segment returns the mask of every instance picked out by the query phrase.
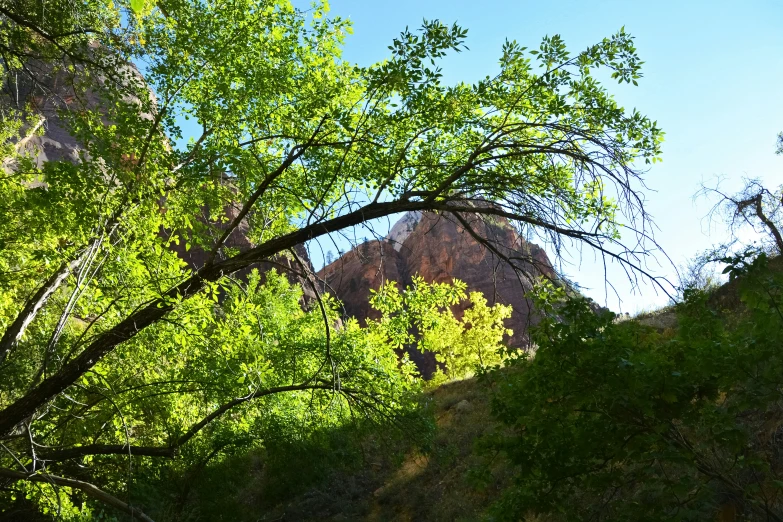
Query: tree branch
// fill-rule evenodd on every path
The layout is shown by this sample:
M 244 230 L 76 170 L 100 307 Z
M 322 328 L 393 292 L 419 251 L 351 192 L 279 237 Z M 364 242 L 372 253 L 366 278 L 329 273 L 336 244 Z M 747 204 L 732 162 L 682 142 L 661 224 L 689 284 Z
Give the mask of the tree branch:
M 13 346 L 23 335 L 26 329 L 49 299 L 71 273 L 81 262 L 84 256 L 84 252 L 71 261 L 62 264 L 27 302 L 11 325 L 6 329 L 0 342 L 0 365 L 4 362 L 11 350 Z
M 193 425 L 170 446 L 138 446 L 103 444 L 94 444 L 62 449 L 46 450 L 41 451 L 41 457 L 46 460 L 59 461 L 91 455 L 122 455 L 173 458 L 179 454 L 180 448 L 194 437 L 206 426 L 223 415 L 230 410 L 239 405 L 257 398 L 285 392 L 320 389 L 332 391 L 336 390 L 350 392 L 355 391 L 350 389 L 342 390 L 333 383 L 305 383 L 297 385 L 280 386 L 253 392 L 245 396 L 237 398 L 219 407 L 214 411 Z
M 141 307 L 114 327 L 96 337 L 93 341 L 81 354 L 62 366 L 60 370 L 0 412 L 0 434 L 7 434 L 20 422 L 73 383 L 100 360 L 122 343 L 131 339 L 140 331 L 159 320 L 173 310 L 177 301 L 190 298 L 202 290 L 207 283 L 216 281 L 223 277 L 298 245 L 321 236 L 371 220 L 409 211 L 432 210 L 454 211 L 505 216 L 547 228 L 555 232 L 585 241 L 602 251 L 601 246 L 589 241 L 591 234 L 574 230 L 565 229 L 532 218 L 507 213 L 498 209 L 466 206 L 462 207 L 446 202 L 435 202 L 431 200 L 411 201 L 404 197 L 399 200 L 371 203 L 351 212 L 326 221 L 313 223 L 298 230 L 276 238 L 220 262 L 205 265 L 190 277 L 158 298 Z
M 150 517 L 138 509 L 133 507 L 114 496 L 100 489 L 94 485 L 83 481 L 39 472 L 31 473 L 19 472 L 4 468 L 0 468 L 0 477 L 8 478 L 16 481 L 22 481 L 35 482 L 72 488 L 80 490 L 88 496 L 117 509 L 144 522 L 154 522 Z
M 60 461 L 72 458 L 76 458 L 88 455 L 118 455 L 158 457 L 173 458 L 178 454 L 178 447 L 134 446 L 114 444 L 94 444 L 62 449 L 48 450 L 41 450 L 39 453 L 42 460 Z
M 295 246 L 336 231 L 379 218 L 409 211 L 438 210 L 450 212 L 464 212 L 480 214 L 493 214 L 545 228 L 555 233 L 581 240 L 619 260 L 620 256 L 606 251 L 596 239 L 605 238 L 602 234 L 564 228 L 529 216 L 520 215 L 489 207 L 461 206 L 446 200 L 435 200 L 445 191 L 445 187 L 440 186 L 437 191 L 431 192 L 420 200 L 410 201 L 410 195 L 404 195 L 399 199 L 386 202 L 372 202 L 353 211 L 325 221 L 317 221 L 295 231 L 273 239 L 223 261 L 208 263 L 191 276 L 159 297 L 140 307 L 111 329 L 101 334 L 75 358 L 63 365 L 57 373 L 49 377 L 0 412 L 0 434 L 7 434 L 20 422 L 72 384 L 82 375 L 120 344 L 131 339 L 140 331 L 159 320 L 174 309 L 176 302 L 192 297 L 202 290 L 207 283 L 216 281 L 225 276 L 276 255 Z M 474 166 L 470 163 L 454 170 L 462 174 L 466 173 Z M 450 175 L 447 179 L 458 179 L 459 176 Z M 627 259 L 621 261 L 634 267 Z
M 266 191 L 273 182 L 281 175 L 312 145 L 326 118 L 325 115 L 308 141 L 303 145 L 294 147 L 280 166 L 271 173 L 265 177 L 257 189 L 250 197 L 243 207 L 218 240 L 212 250 L 206 263 L 211 265 L 220 249 L 233 231 L 235 230 L 250 211 L 255 203 Z
M 763 193 L 759 193 L 752 201 L 755 207 L 755 212 L 764 225 L 768 228 L 770 232 L 773 236 L 779 253 L 783 254 L 783 237 L 773 221 L 769 219 L 763 210 L 762 203 L 762 199 Z M 741 206 L 744 202 L 740 202 Z

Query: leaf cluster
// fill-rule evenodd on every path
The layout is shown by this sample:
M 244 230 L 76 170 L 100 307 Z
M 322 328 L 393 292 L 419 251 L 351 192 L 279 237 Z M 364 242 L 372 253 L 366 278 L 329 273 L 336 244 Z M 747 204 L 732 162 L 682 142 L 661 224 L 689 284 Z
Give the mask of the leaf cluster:
M 442 283 L 427 283 L 419 276 L 414 276 L 412 285 L 400 293 L 394 282 L 388 282 L 377 291 L 372 293 L 370 304 L 382 314 L 381 318 L 370 322 L 367 326 L 398 348 L 413 347 L 420 351 L 434 353 L 436 360 L 440 365 L 434 376 L 434 384 L 449 379 L 465 378 L 501 365 L 508 347 L 504 344 L 504 336 L 513 333 L 502 324 L 511 316 L 511 307 L 503 304 L 488 306 L 486 298 L 479 292 L 471 292 L 469 297 L 465 294 L 466 283 L 455 279 L 452 284 Z M 461 312 L 461 319 L 455 313 L 455 309 Z

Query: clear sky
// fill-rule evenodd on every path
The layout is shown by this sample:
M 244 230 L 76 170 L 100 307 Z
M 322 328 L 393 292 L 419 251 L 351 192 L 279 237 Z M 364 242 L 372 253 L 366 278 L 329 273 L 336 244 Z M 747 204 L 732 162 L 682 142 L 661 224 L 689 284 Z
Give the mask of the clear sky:
M 648 207 L 659 229 L 655 236 L 677 266 L 725 238 L 725 231 L 704 221 L 711 202 L 692 200 L 702 181 L 709 184 L 717 175 L 724 178 L 722 187 L 730 191 L 740 188 L 742 176 L 759 177 L 769 185 L 783 184 L 783 156 L 774 155 L 776 134 L 783 130 L 783 2 L 778 0 L 734 2 L 722 1 L 562 1 L 554 2 L 519 0 L 398 0 L 391 2 L 364 0 L 331 0 L 331 14 L 352 19 L 355 33 L 347 39 L 344 57 L 365 66 L 387 57 L 390 41 L 407 26 L 415 29 L 424 18 L 458 23 L 468 29 L 468 51 L 451 57 L 442 64 L 446 82 L 472 81 L 495 72 L 503 40 L 512 38 L 529 47 L 537 47 L 544 35 L 560 34 L 573 53 L 617 31 L 622 26 L 636 38 L 637 50 L 645 64 L 639 87 L 610 86 L 623 107 L 634 108 L 654 119 L 666 133 L 663 160 L 646 174 Z M 612 292 L 606 300 L 603 266 L 588 255 L 564 269 L 569 277 L 589 289 L 585 293 L 613 309 L 634 312 L 667 303 L 667 299 L 649 287 L 633 294 L 618 267 L 608 266 L 608 275 L 623 300 L 621 304 Z M 661 267 L 651 266 L 659 274 L 675 278 L 672 267 L 663 262 Z

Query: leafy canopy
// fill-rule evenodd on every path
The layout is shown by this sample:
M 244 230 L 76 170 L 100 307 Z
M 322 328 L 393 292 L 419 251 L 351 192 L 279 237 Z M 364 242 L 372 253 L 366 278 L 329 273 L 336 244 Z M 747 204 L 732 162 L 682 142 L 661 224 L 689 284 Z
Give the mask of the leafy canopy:
M 391 351 L 405 331 L 390 308 L 392 330 L 345 321 L 337 328 L 336 303 L 320 293 L 302 309 L 297 288 L 278 275 L 247 275 L 254 264 L 265 261 L 288 267 L 312 283 L 308 267 L 292 249 L 322 236 L 394 214 L 416 210 L 448 213 L 470 230 L 466 215 L 508 218 L 520 229 L 557 241 L 582 242 L 630 266 L 639 266 L 639 248 L 625 249 L 622 241 L 649 241 L 638 168 L 659 158 L 662 133 L 651 119 L 619 107 L 593 74 L 600 69 L 619 82 L 634 83 L 642 76 L 632 37 L 622 31 L 572 56 L 559 36 L 548 37 L 532 52 L 512 41 L 503 45 L 497 74 L 472 84 L 442 84 L 438 58 L 465 49 L 466 30 L 432 20 L 392 41 L 388 59 L 368 67 L 355 66 L 340 56 L 350 23 L 329 14 L 325 3 L 303 12 L 284 0 L 57 2 L 64 16 L 45 16 L 35 1 L 0 6 L 0 46 L 6 90 L 2 105 L 16 111 L 2 121 L 4 175 L 0 184 L 0 408 L 3 477 L 22 482 L 10 497 L 31 496 L 45 508 L 86 514 L 83 494 L 137 517 L 146 516 L 136 507 L 106 492 L 132 492 L 127 462 L 145 462 L 145 474 L 165 465 L 188 467 L 226 453 L 226 441 L 261 444 L 266 420 L 283 416 L 291 427 L 340 421 L 354 406 L 375 415 L 403 407 L 411 375 L 407 363 L 398 366 Z M 479 296 L 460 322 L 442 314 L 456 291 L 426 288 L 419 298 L 419 315 L 408 315 L 409 322 L 441 317 L 430 326 L 443 337 L 421 332 L 424 343 L 461 374 L 495 350 L 506 309 L 487 307 Z M 78 142 L 73 158 L 41 163 L 24 158 L 45 128 L 59 128 Z

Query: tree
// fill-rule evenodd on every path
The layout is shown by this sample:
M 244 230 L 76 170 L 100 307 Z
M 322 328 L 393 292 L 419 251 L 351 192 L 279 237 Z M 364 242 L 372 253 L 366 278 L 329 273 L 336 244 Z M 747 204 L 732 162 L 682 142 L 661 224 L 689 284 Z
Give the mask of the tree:
M 533 335 L 538 347 L 534 357 L 519 356 L 506 370 L 493 375 L 493 410 L 505 426 L 486 445 L 493 451 L 503 450 L 517 468 L 516 482 L 496 507 L 497 520 L 515 520 L 548 514 L 556 520 L 582 519 L 663 521 L 740 520 L 783 520 L 782 463 L 779 448 L 782 417 L 779 394 L 783 365 L 779 350 L 783 321 L 780 309 L 783 283 L 780 270 L 768 266 L 765 254 L 756 257 L 744 255 L 725 259 L 736 284 L 720 293 L 736 292 L 738 304 L 726 311 L 717 307 L 718 300 L 708 292 L 691 288 L 676 309 L 679 324 L 676 332 L 660 332 L 631 320 L 619 322 L 609 311 L 597 315 L 583 298 L 561 301 L 553 290 L 540 287 L 535 297 L 546 316 Z
M 721 190 L 719 186 L 713 187 L 702 186 L 697 196 L 717 194 L 718 200 L 709 213 L 710 219 L 717 214 L 728 224 L 734 242 L 738 239 L 738 233 L 747 227 L 757 233 L 761 234 L 767 244 L 767 248 L 779 255 L 783 252 L 783 232 L 781 232 L 781 214 L 783 210 L 783 186 L 771 189 L 766 187 L 759 179 L 743 179 L 744 186 L 742 190 L 733 195 L 727 194 Z M 783 132 L 777 136 L 776 154 L 783 154 Z
M 545 37 L 539 49 L 529 51 L 512 41 L 503 45 L 498 74 L 473 84 L 443 85 L 437 61 L 448 52 L 464 50 L 465 29 L 427 21 L 417 33 L 406 30 L 391 44 L 389 60 L 362 68 L 340 58 L 349 23 L 328 15 L 325 3 L 303 13 L 283 0 L 243 0 L 232 2 L 84 2 L 72 28 L 54 29 L 23 1 L 0 9 L 4 41 L 18 69 L 40 45 L 52 52 L 41 57 L 72 75 L 70 103 L 58 105 L 57 116 L 84 147 L 77 161 L 48 162 L 41 167 L 19 159 L 0 184 L 4 229 L 0 254 L 1 367 L 0 424 L 6 478 L 36 481 L 47 473 L 84 477 L 107 489 L 128 493 L 127 458 L 179 457 L 170 466 L 200 463 L 243 441 L 269 417 L 296 415 L 313 406 L 325 423 L 340 417 L 334 408 L 361 405 L 372 414 L 403 403 L 405 374 L 388 360 L 389 346 L 383 339 L 350 323 L 338 331 L 333 301 L 320 294 L 312 310 L 294 307 L 296 291 L 275 275 L 263 286 L 254 275 L 247 282 L 231 276 L 262 261 L 297 256 L 293 247 L 363 223 L 408 211 L 447 212 L 470 230 L 466 215 L 503 217 L 556 241 L 583 243 L 639 272 L 645 252 L 621 241 L 652 242 L 640 194 L 641 173 L 635 166 L 658 161 L 662 134 L 653 120 L 620 108 L 592 73 L 601 68 L 618 81 L 635 84 L 641 73 L 632 37 L 622 31 L 572 56 L 559 36 Z M 204 251 L 206 261 L 195 269 L 180 261 L 174 245 Z M 253 243 L 246 251 L 231 249 L 229 240 L 240 228 Z M 185 121 L 196 122 L 198 134 L 182 147 Z M 313 282 L 305 263 L 297 260 L 298 273 Z M 4 127 L 6 145 L 20 136 Z M 127 63 L 139 64 L 145 84 Z M 51 506 L 63 506 L 63 496 L 54 495 Z M 6 84 L 16 70 L 6 64 Z
M 734 238 L 745 226 L 762 235 L 766 243 L 771 243 L 770 249 L 778 254 L 783 253 L 783 234 L 781 230 L 781 221 L 783 213 L 783 187 L 771 190 L 767 188 L 757 179 L 746 179 L 744 188 L 736 194 L 730 195 L 724 193 L 718 188 L 703 188 L 701 194 L 717 194 L 720 198 L 709 214 L 721 213 L 728 224 Z

